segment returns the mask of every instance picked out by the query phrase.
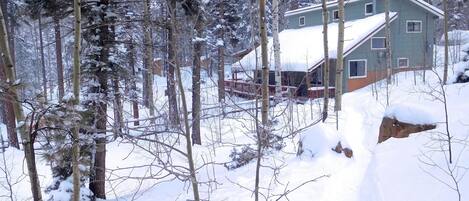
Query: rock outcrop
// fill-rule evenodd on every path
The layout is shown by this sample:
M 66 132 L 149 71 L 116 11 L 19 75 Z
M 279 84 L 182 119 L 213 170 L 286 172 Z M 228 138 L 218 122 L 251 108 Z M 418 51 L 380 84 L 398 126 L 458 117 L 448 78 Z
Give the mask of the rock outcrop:
M 397 119 L 386 117 L 384 117 L 380 126 L 378 142 L 379 143 L 383 142 L 392 137 L 395 138 L 405 138 L 409 137 L 410 134 L 424 131 L 434 129 L 436 128 L 436 125 L 431 124 L 417 125 L 412 124 L 398 121 Z

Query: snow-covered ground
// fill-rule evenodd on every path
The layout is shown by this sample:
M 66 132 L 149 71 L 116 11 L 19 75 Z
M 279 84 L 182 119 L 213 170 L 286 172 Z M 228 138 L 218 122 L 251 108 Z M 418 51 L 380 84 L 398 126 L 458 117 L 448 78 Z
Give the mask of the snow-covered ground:
M 414 85 L 414 76 L 412 72 L 397 74 L 395 83 L 390 90 L 390 107 L 398 109 L 387 110 L 384 83 L 377 83 L 378 95 L 373 95 L 371 86 L 343 95 L 343 110 L 339 115 L 339 129 L 336 131 L 336 117 L 333 113 L 325 123 L 319 123 L 300 132 L 293 138 L 285 140 L 285 147 L 280 151 L 272 151 L 263 158 L 260 179 L 262 198 L 301 201 L 306 200 L 333 201 L 400 201 L 457 200 L 457 195 L 452 178 L 447 173 L 449 168 L 454 173 L 464 200 L 469 199 L 469 177 L 463 177 L 469 168 L 469 151 L 464 143 L 469 135 L 469 106 L 469 84 L 453 84 L 445 87 L 448 102 L 449 130 L 453 138 L 453 164 L 447 165 L 447 149 L 444 140 L 446 129 L 445 124 L 444 105 L 426 92 L 438 85 L 439 80 L 434 72 L 426 71 L 426 83 L 422 82 L 422 71 L 417 74 L 417 85 Z M 202 198 L 215 201 L 242 201 L 254 199 L 252 191 L 255 178 L 255 161 L 234 170 L 228 170 L 221 164 L 230 161 L 229 155 L 234 148 L 254 144 L 253 132 L 254 122 L 248 113 L 235 113 L 224 118 L 218 117 L 207 119 L 202 122 L 202 146 L 195 146 L 194 154 L 197 166 L 206 165 L 197 171 Z M 167 201 L 192 199 L 189 182 L 183 182 L 158 171 L 160 165 L 153 154 L 144 149 L 154 150 L 154 145 L 142 142 L 139 147 L 125 140 L 118 139 L 107 146 L 108 190 L 107 197 L 111 200 Z M 279 116 L 274 128 L 276 134 L 285 135 L 308 125 L 318 118 L 321 99 L 301 104 L 284 102 L 271 109 L 271 113 Z M 390 139 L 377 145 L 379 127 L 383 116 L 393 112 L 416 121 L 433 121 L 437 123 L 437 129 L 412 135 L 405 139 Z M 7 168 L 12 181 L 18 181 L 13 187 L 14 196 L 19 200 L 30 200 L 29 185 L 21 151 L 9 149 L 0 157 L 5 159 Z M 216 88 L 211 80 L 205 76 L 202 101 L 205 108 L 216 104 Z M 42 188 L 45 189 L 51 182 L 49 165 L 38 155 L 38 163 Z M 164 79 L 156 78 L 157 108 L 165 105 L 164 93 L 165 83 Z M 353 158 L 347 158 L 330 150 L 339 142 L 353 150 Z M 0 196 L 6 195 L 4 172 L 0 171 Z M 174 152 L 171 160 L 175 163 L 185 166 L 185 159 Z M 302 139 L 304 152 L 301 156 L 296 155 L 300 139 Z M 190 88 L 190 73 L 185 71 L 185 86 Z M 418 106 L 417 113 L 405 112 L 408 106 Z M 229 104 L 241 103 L 241 99 L 229 100 Z M 175 145 L 185 151 L 184 142 Z M 1 135 L 5 135 L 5 128 L 0 126 Z M 5 164 L 0 159 L 0 166 L 4 170 Z M 148 113 L 142 109 L 143 116 Z M 281 197 L 285 192 L 290 192 L 285 196 Z M 188 99 L 190 104 L 190 93 Z

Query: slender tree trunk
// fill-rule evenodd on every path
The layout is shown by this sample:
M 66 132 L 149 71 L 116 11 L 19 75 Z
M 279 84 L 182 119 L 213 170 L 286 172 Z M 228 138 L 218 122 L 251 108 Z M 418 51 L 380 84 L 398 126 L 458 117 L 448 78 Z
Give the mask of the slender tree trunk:
M 74 50 L 73 55 L 74 59 L 73 64 L 73 73 L 72 77 L 73 83 L 74 105 L 80 105 L 80 60 L 81 38 L 81 4 L 80 0 L 74 0 L 74 10 L 75 20 L 74 24 L 75 28 L 74 45 Z M 77 124 L 72 131 L 73 138 L 74 140 L 72 144 L 72 167 L 73 171 L 72 175 L 73 179 L 73 201 L 80 201 L 80 191 L 81 183 L 80 178 L 79 159 L 80 157 L 79 128 Z M 60 55 L 60 64 L 62 62 L 61 54 L 61 50 L 59 52 L 59 46 L 61 48 L 60 31 L 60 27 L 58 27 L 56 22 L 56 43 L 57 59 L 59 62 L 59 53 Z M 58 64 L 58 72 L 62 71 L 63 66 Z M 63 79 L 62 82 L 59 81 L 59 89 L 61 84 L 63 89 Z
M 2 53 L 2 57 L 5 65 L 3 65 L 4 71 L 11 87 L 9 88 L 9 92 L 12 96 L 14 108 L 14 111 L 17 121 L 20 122 L 18 126 L 22 141 L 29 176 L 33 198 L 36 201 L 42 201 L 42 197 L 40 185 L 37 171 L 36 167 L 34 147 L 34 143 L 30 133 L 28 131 L 22 106 L 19 101 L 19 97 L 17 93 L 16 86 L 13 86 L 13 83 L 16 82 L 15 67 L 12 61 L 9 44 L 8 36 L 6 27 L 5 22 L 5 18 L 2 9 L 0 9 L 0 49 Z
M 144 11 L 144 38 L 145 52 L 144 57 L 145 55 L 144 61 L 146 76 L 146 80 L 145 84 L 146 92 L 145 101 L 150 111 L 150 116 L 154 116 L 155 109 L 154 107 L 153 84 L 153 51 L 151 39 L 151 25 L 150 20 L 151 22 L 150 9 L 150 0 L 145 0 Z
M 201 92 L 201 85 L 200 81 L 201 77 L 200 72 L 201 74 L 201 59 L 200 59 L 202 55 L 203 41 L 198 40 L 203 38 L 203 34 L 204 18 L 203 13 L 199 10 L 195 16 L 195 30 L 197 39 L 194 43 L 194 50 L 192 83 L 192 139 L 192 143 L 201 145 L 200 124 L 200 118 L 201 102 L 200 98 Z
M 60 22 L 59 18 L 54 18 L 55 41 L 55 45 L 57 69 L 57 82 L 59 98 L 59 102 L 63 97 L 65 92 L 64 85 L 63 60 L 62 62 L 62 42 L 61 37 Z
M 389 105 L 389 85 L 391 84 L 392 68 L 392 59 L 391 44 L 391 40 L 390 15 L 389 17 L 390 9 L 389 0 L 385 0 L 384 4 L 385 8 L 385 35 L 386 55 L 386 79 L 387 77 L 386 84 L 386 103 L 388 107 Z
M 256 169 L 255 190 L 255 200 L 258 201 L 259 199 L 259 192 L 260 168 L 262 149 L 265 144 L 268 135 L 269 119 L 269 71 L 267 42 L 267 35 L 265 18 L 266 10 L 266 4 L 265 0 L 259 0 L 259 23 L 261 43 L 262 81 L 262 96 L 261 119 L 262 124 L 261 131 L 262 132 L 258 132 L 258 152 Z
M 181 100 L 184 119 L 184 129 L 186 142 L 187 156 L 190 175 L 190 179 L 192 186 L 194 201 L 200 201 L 199 191 L 198 188 L 198 184 L 192 150 L 192 145 L 190 132 L 189 117 L 186 100 L 184 88 L 183 86 L 181 72 L 178 60 L 178 58 L 176 57 L 173 64 L 176 71 L 176 75 L 179 89 L 180 91 L 180 98 Z M 175 30 L 177 26 L 177 22 L 175 16 L 171 14 L 171 27 Z M 177 56 L 177 43 L 173 43 L 173 54 Z M 172 32 L 173 36 L 171 37 L 176 38 L 176 32 Z M 175 12 L 173 11 L 170 13 L 175 14 Z M 176 7 L 171 7 L 172 9 Z M 170 0 L 173 1 L 175 0 Z
M 139 119 L 139 114 L 138 97 L 137 93 L 136 76 L 137 76 L 135 68 L 135 53 L 134 40 L 132 36 L 131 36 L 129 48 L 130 53 L 129 56 L 129 66 L 130 66 L 133 77 L 132 81 L 131 82 L 131 93 L 130 97 L 132 102 L 133 118 L 135 119 Z M 139 121 L 135 121 L 134 124 L 134 126 L 138 126 L 139 125 Z
M 218 97 L 219 103 L 224 103 L 225 101 L 225 82 L 224 84 L 225 78 L 225 68 L 224 70 L 225 64 L 225 47 L 224 42 L 225 28 L 223 24 L 220 24 L 221 27 L 218 31 L 220 32 L 216 35 L 218 36 L 217 47 L 218 66 L 217 70 L 218 78 Z M 220 18 L 224 19 L 224 7 L 222 2 L 220 9 Z
M 449 56 L 448 35 L 448 17 L 449 19 L 448 12 L 448 2 L 447 0 L 443 0 L 444 8 L 444 38 L 445 42 L 444 62 L 444 71 L 443 80 L 443 84 L 446 84 L 448 77 Z
M 39 33 L 40 51 L 41 61 L 42 73 L 42 77 L 43 93 L 46 104 L 47 102 L 48 95 L 47 92 L 47 88 L 48 90 L 47 83 L 47 73 L 45 63 L 44 48 L 42 30 L 42 18 L 39 14 L 38 22 L 39 28 Z
M 344 45 L 344 0 L 339 0 L 339 11 L 338 36 L 337 57 L 336 73 L 335 100 L 335 108 L 334 108 L 336 113 L 341 110 L 342 99 L 343 81 L 343 77 L 344 57 L 343 53 Z M 337 122 L 339 118 L 337 114 Z
M 279 0 L 273 0 L 272 3 L 273 11 L 272 16 L 273 14 L 273 28 L 272 26 L 274 56 L 275 72 L 275 84 L 276 88 L 275 89 L 276 99 L 279 100 L 282 96 L 282 79 L 281 74 L 282 70 L 281 65 L 281 53 L 280 49 L 279 32 Z
M 168 35 L 169 39 L 168 48 L 168 60 L 169 58 L 167 77 L 167 90 L 169 109 L 169 116 L 170 122 L 173 126 L 178 125 L 180 121 L 178 111 L 176 91 L 174 76 L 175 67 L 175 63 L 177 59 L 177 51 L 175 50 L 176 46 L 177 40 L 175 32 L 177 27 L 172 27 L 172 25 L 168 25 Z M 169 14 L 170 20 L 176 17 L 176 0 L 168 0 Z
M 114 76 L 112 82 L 113 86 L 114 98 L 114 109 L 113 107 L 114 115 L 114 138 L 121 136 L 121 134 L 123 126 L 123 112 L 122 97 L 120 92 L 120 88 L 118 72 L 114 72 Z
M 322 0 L 323 23 L 323 36 L 324 56 L 324 70 L 323 74 L 324 90 L 324 100 L 323 111 L 322 120 L 324 123 L 328 116 L 329 95 L 329 76 L 330 78 L 329 71 L 329 58 L 328 37 L 328 14 L 326 0 Z

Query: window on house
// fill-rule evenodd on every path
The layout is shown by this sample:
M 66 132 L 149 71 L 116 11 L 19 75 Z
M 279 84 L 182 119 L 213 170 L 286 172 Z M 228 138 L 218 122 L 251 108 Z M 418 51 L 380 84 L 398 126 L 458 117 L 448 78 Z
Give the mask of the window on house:
M 338 10 L 334 10 L 333 12 L 333 16 L 332 17 L 333 21 L 335 21 L 339 20 L 339 11 Z
M 367 76 L 367 61 L 365 60 L 350 60 L 349 63 L 349 77 L 352 78 L 362 78 Z
M 386 49 L 386 41 L 385 37 L 373 37 L 371 41 L 371 48 L 375 50 L 378 49 Z
M 421 33 L 422 31 L 422 21 L 407 21 L 407 33 Z
M 373 15 L 374 11 L 374 7 L 373 3 L 368 3 L 366 4 L 365 5 L 365 15 Z
M 407 67 L 409 67 L 409 59 L 407 58 L 398 58 L 398 67 L 402 68 Z
M 305 26 L 305 17 L 304 16 L 300 16 L 299 19 L 299 26 Z

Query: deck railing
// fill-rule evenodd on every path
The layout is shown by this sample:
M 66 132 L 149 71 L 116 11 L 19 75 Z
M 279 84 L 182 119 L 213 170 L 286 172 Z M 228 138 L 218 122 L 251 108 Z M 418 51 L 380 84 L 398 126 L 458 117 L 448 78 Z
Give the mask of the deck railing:
M 256 96 L 260 96 L 261 94 L 261 90 L 262 84 L 250 82 L 242 80 L 225 80 L 225 91 L 231 94 L 233 94 L 244 97 L 252 98 Z M 297 87 L 289 86 L 282 86 L 282 96 L 285 97 L 292 95 L 294 95 L 297 89 Z M 274 85 L 269 85 L 269 95 L 272 96 L 276 95 L 276 86 Z

